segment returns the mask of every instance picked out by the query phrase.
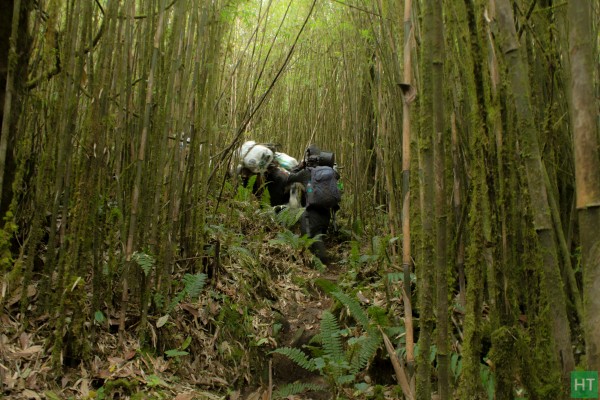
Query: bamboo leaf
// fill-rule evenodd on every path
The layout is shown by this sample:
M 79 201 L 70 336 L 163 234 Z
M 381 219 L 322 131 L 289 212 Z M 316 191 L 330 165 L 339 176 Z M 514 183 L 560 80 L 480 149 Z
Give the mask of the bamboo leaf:
M 167 314 L 159 318 L 156 324 L 156 327 L 159 328 L 160 328 L 165 325 L 169 318 L 169 314 Z

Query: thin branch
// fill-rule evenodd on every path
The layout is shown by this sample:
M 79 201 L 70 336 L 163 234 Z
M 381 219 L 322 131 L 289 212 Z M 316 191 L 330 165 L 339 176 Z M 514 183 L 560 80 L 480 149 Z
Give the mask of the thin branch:
M 167 5 L 166 5 L 163 11 L 163 12 L 166 11 L 172 7 L 177 1 L 178 0 L 173 0 Z M 132 18 L 136 20 L 137 20 L 149 18 L 149 16 L 144 14 L 140 15 L 137 15 Z M 131 18 L 129 16 L 119 15 L 118 18 L 123 19 Z M 154 17 L 154 16 L 158 15 L 159 12 L 156 13 L 151 15 L 150 17 Z
M 54 76 L 59 74 L 62 70 L 61 65 L 59 42 L 58 37 L 55 38 L 56 48 L 55 46 L 56 61 L 54 66 L 51 70 L 47 71 L 41 75 L 26 83 L 25 89 L 29 90 L 33 89 L 43 81 L 48 81 Z M 103 16 L 102 24 L 101 25 L 93 40 L 91 45 L 85 48 L 84 47 L 83 55 L 87 54 L 94 49 L 99 42 L 104 32 L 106 24 L 106 17 L 105 12 L 102 6 L 98 0 L 95 1 L 100 10 Z
M 342 2 L 343 1 L 337 0 L 330 0 L 332 1 L 339 4 L 355 9 L 359 11 L 373 15 L 378 17 L 381 18 L 381 15 L 368 10 L 357 6 Z
M 537 1 L 538 0 L 533 0 L 525 16 L 525 19 L 524 23 L 520 26 L 518 33 L 518 38 L 520 39 L 523 32 L 525 26 L 527 25 L 530 18 L 536 5 Z M 519 11 L 522 15 L 522 12 L 519 7 L 520 6 L 516 5 L 519 10 Z

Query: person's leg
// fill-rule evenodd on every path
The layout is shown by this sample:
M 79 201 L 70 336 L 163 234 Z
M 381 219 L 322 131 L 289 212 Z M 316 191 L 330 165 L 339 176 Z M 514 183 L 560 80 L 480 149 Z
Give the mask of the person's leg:
M 308 211 L 309 217 L 309 221 L 310 237 L 315 237 L 320 235 L 315 243 L 311 247 L 311 251 L 325 264 L 329 261 L 328 258 L 324 240 L 327 233 L 330 217 L 329 210 L 315 209 L 309 209 Z

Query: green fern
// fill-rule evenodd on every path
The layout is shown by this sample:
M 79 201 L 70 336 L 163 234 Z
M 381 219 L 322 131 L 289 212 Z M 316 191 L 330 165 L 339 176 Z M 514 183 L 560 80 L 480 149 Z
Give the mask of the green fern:
M 303 393 L 307 391 L 320 391 L 325 390 L 325 387 L 320 385 L 307 383 L 295 382 L 293 383 L 287 384 L 276 390 L 273 394 L 273 399 L 283 399 Z
M 207 275 L 203 273 L 199 273 L 194 275 L 190 274 L 186 274 L 183 279 L 185 284 L 185 291 L 190 298 L 194 298 L 198 297 L 205 284 L 207 277 Z
M 256 258 L 251 251 L 244 247 L 236 245 L 232 245 L 228 247 L 226 251 L 229 256 L 234 259 L 240 264 L 245 266 L 249 266 L 255 263 Z
M 378 306 L 372 306 L 368 308 L 367 312 L 369 316 L 369 320 L 371 321 L 371 325 L 377 325 L 383 327 L 389 327 L 390 323 L 387 311 L 383 308 Z
M 272 351 L 286 356 L 300 366 L 310 371 L 319 371 L 323 376 L 327 377 L 330 383 L 336 387 L 345 385 L 354 382 L 357 374 L 367 366 L 383 343 L 382 337 L 378 329 L 378 324 L 372 321 L 385 322 L 385 310 L 378 307 L 370 307 L 368 314 L 356 300 L 344 293 L 333 283 L 319 279 L 316 283 L 347 307 L 350 313 L 357 320 L 357 326 L 361 327 L 363 332 L 361 336 L 351 338 L 344 342 L 343 332 L 337 319 L 330 311 L 324 311 L 321 318 L 320 332 L 312 338 L 309 345 L 304 345 L 305 349 L 310 349 L 314 358 L 309 358 L 305 353 L 298 349 L 292 348 L 283 348 Z M 369 314 L 375 317 L 370 319 Z
M 262 207 L 269 208 L 270 206 L 271 201 L 270 200 L 270 194 L 268 189 L 265 184 L 261 187 L 262 189 L 262 194 L 260 198 L 260 203 Z
M 317 370 L 315 363 L 313 359 L 309 359 L 301 350 L 297 348 L 283 347 L 284 348 L 279 348 L 271 352 L 281 354 L 287 357 L 301 367 L 309 371 L 313 372 Z
M 332 313 L 328 311 L 325 311 L 322 316 L 321 323 L 321 330 L 323 347 L 324 353 L 330 357 L 334 361 L 340 361 L 345 359 L 338 321 Z
M 207 278 L 207 275 L 203 273 L 199 273 L 194 275 L 190 274 L 186 274 L 183 279 L 184 283 L 184 287 L 173 299 L 168 306 L 167 313 L 169 313 L 187 296 L 194 298 L 198 296 L 203 288 Z
M 330 295 L 335 292 L 340 292 L 341 288 L 330 280 L 322 278 L 318 278 L 315 280 L 315 284 L 321 288 L 326 293 Z
M 248 180 L 248 182 L 246 186 L 240 185 L 238 186 L 238 190 L 236 194 L 235 199 L 236 201 L 245 202 L 249 201 L 252 198 L 253 194 L 253 188 L 256 181 L 257 177 L 256 175 L 252 175 Z
M 155 264 L 154 258 L 150 255 L 143 252 L 137 252 L 137 251 L 132 254 L 132 260 L 138 264 L 141 268 L 146 276 L 148 276 Z
M 352 352 L 353 356 L 351 362 L 351 372 L 355 374 L 358 373 L 364 369 L 380 347 L 382 342 L 382 338 L 377 329 L 373 328 L 368 331 L 359 338 L 358 338 L 354 344 L 356 351 Z
M 290 228 L 298 222 L 302 216 L 305 210 L 304 208 L 283 208 L 275 217 L 276 221 L 280 224 L 287 228 Z
M 385 310 L 379 307 L 370 307 L 366 313 L 357 300 L 340 290 L 331 291 L 332 288 L 337 287 L 333 284 L 321 283 L 330 290 L 324 289 L 327 291 L 343 305 L 347 308 L 350 314 L 364 331 L 363 335 L 358 338 L 348 340 L 349 348 L 350 371 L 355 374 L 359 372 L 365 367 L 375 354 L 377 350 L 382 344 L 382 338 L 376 326 L 387 326 L 387 316 Z
M 341 302 L 344 306 L 348 308 L 351 316 L 360 324 L 363 329 L 367 329 L 369 325 L 369 318 L 360 305 L 355 299 L 340 291 L 337 291 L 330 294 Z
M 351 241 L 351 246 L 350 253 L 348 258 L 348 262 L 349 260 L 351 266 L 356 266 L 359 264 L 360 254 L 360 244 L 356 241 Z
M 288 230 L 278 233 L 276 238 L 269 241 L 270 245 L 279 245 L 283 246 L 287 245 L 291 247 L 297 251 L 305 250 L 309 249 L 311 245 L 317 241 L 317 237 L 313 238 L 309 238 L 307 235 L 299 236 Z

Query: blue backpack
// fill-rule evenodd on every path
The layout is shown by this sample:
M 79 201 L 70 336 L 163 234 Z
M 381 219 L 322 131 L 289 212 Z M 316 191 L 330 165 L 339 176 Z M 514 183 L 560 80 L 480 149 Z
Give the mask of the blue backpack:
M 310 169 L 311 177 L 306 189 L 307 193 L 307 205 L 327 208 L 331 208 L 337 206 L 341 200 L 341 193 L 338 187 L 337 176 L 337 172 L 328 166 L 318 166 Z

